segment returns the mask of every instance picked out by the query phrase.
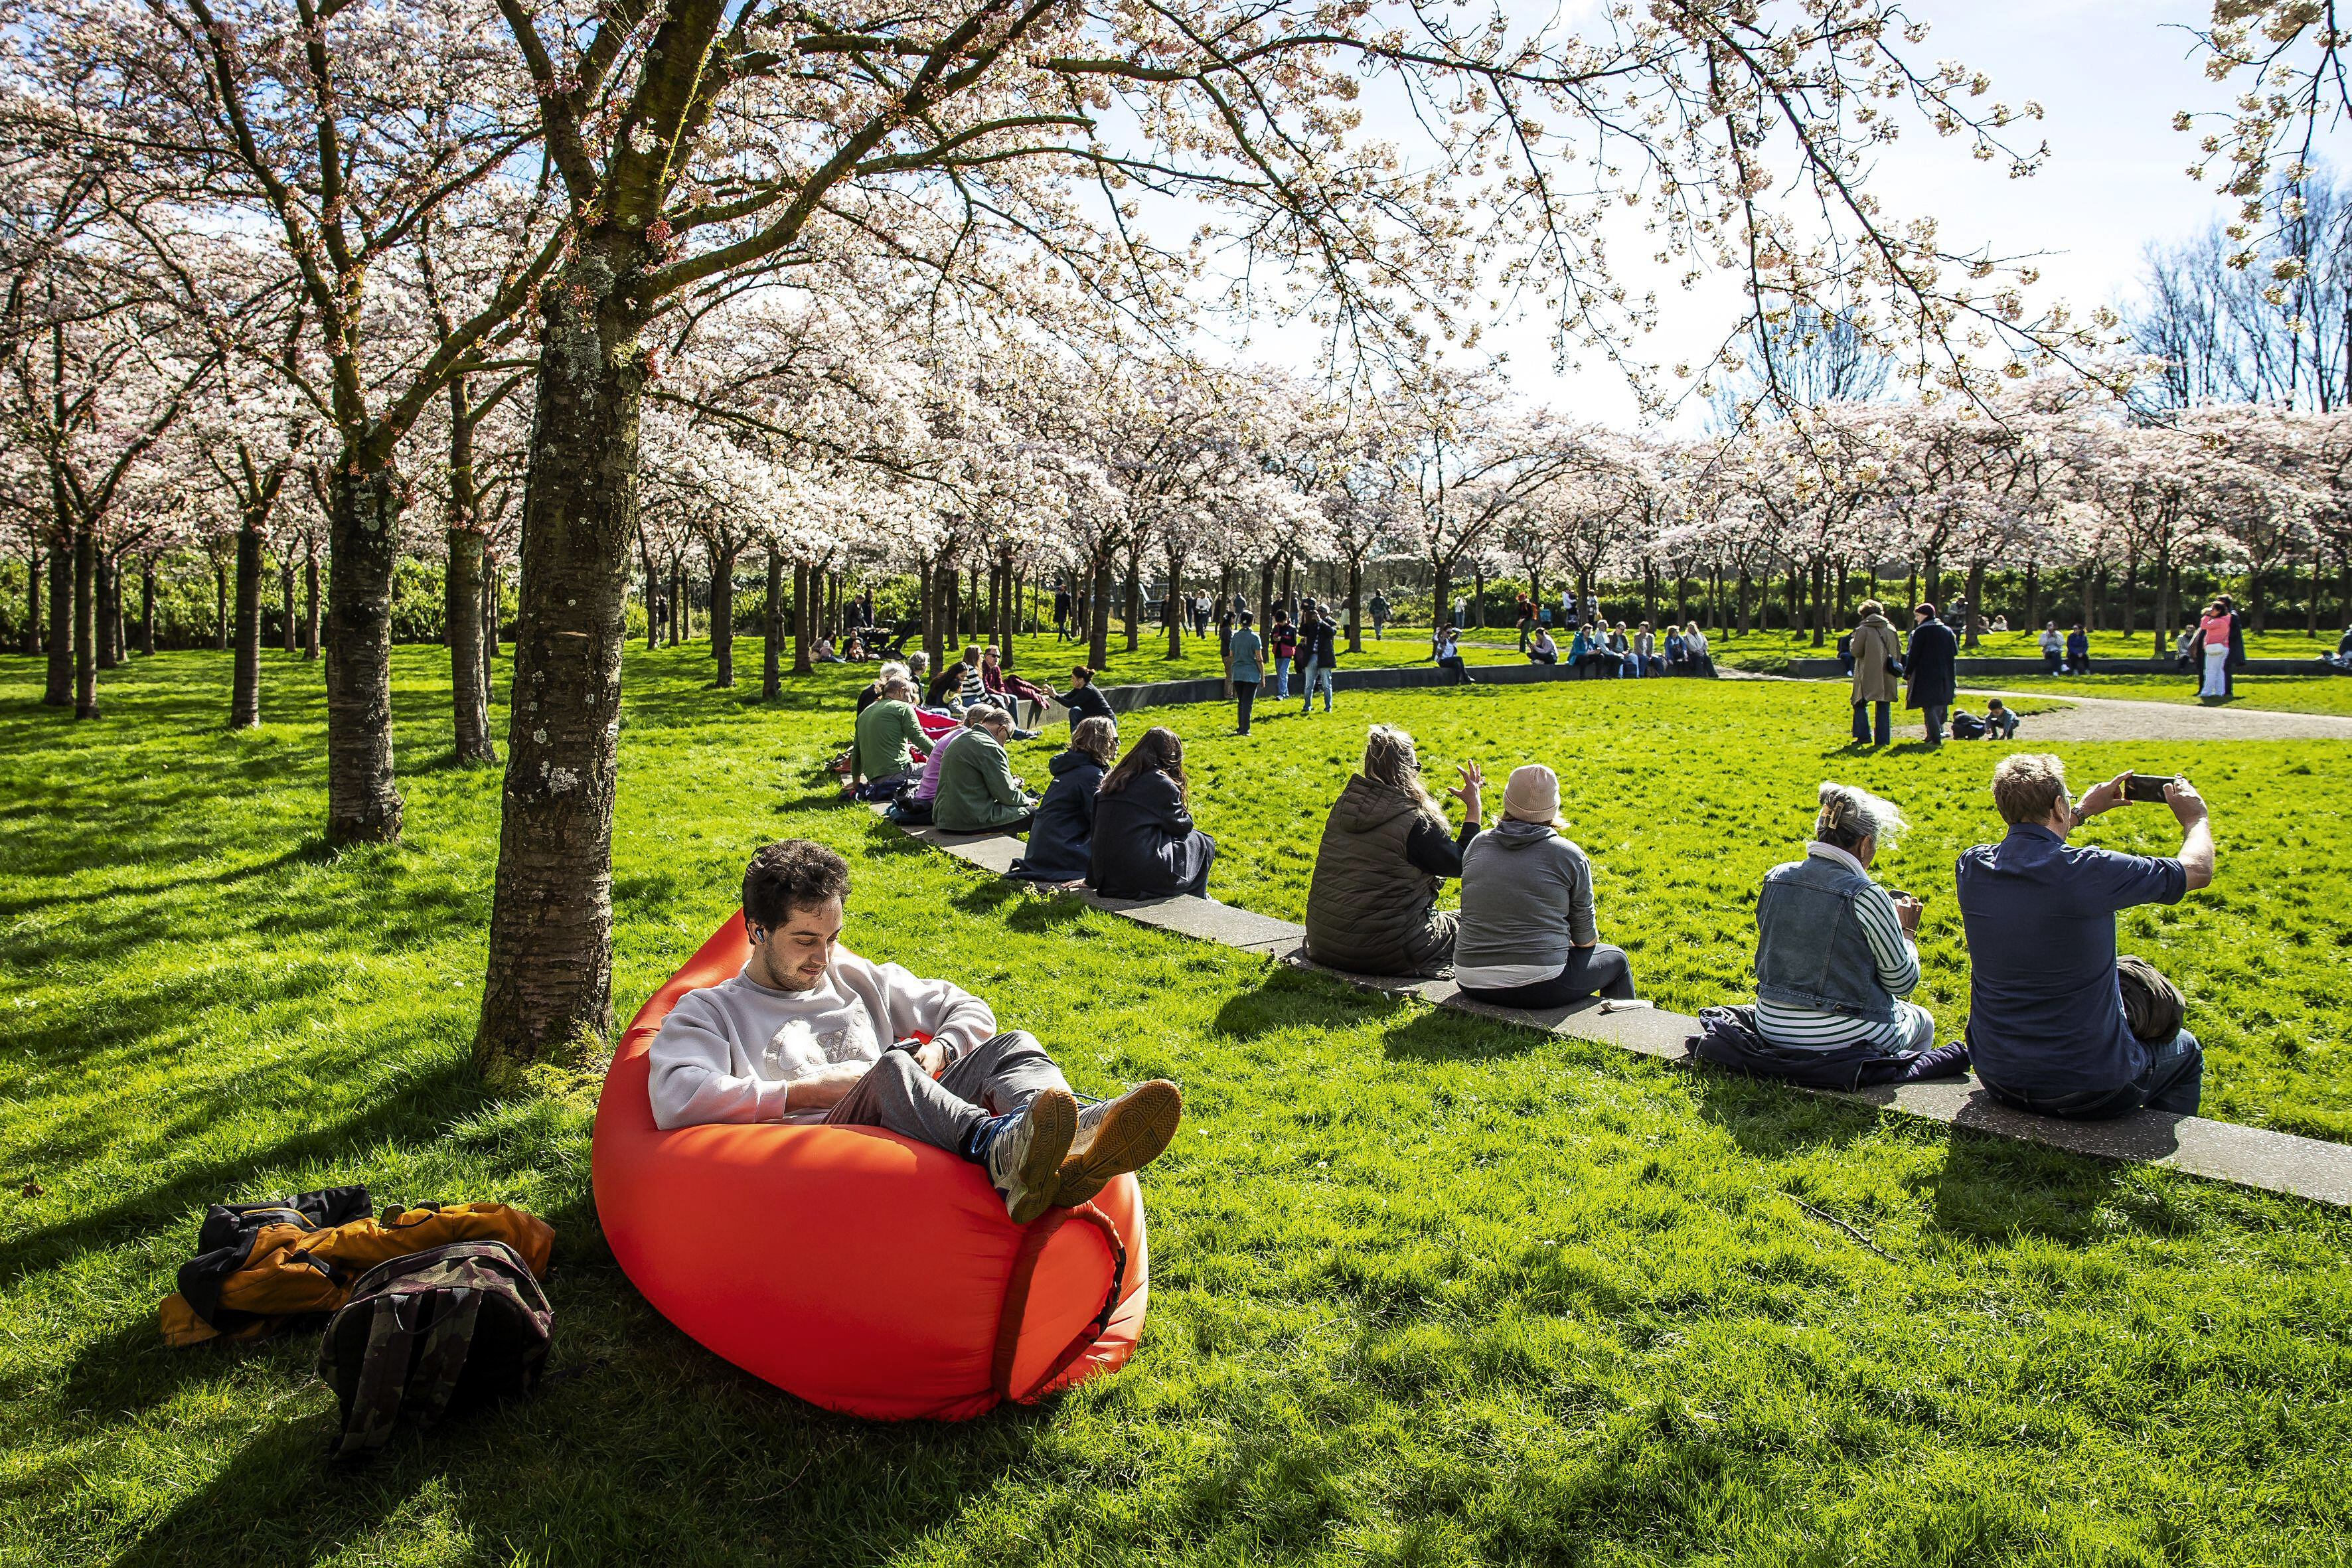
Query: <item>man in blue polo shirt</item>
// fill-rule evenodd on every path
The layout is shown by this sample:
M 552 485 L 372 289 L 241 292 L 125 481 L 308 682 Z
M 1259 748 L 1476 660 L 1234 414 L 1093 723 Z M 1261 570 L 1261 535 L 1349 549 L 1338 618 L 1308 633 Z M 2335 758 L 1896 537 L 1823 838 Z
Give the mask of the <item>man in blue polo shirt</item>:
M 2166 801 L 2184 832 L 2178 858 L 2154 858 L 2066 844 L 2078 824 L 2124 803 L 2127 773 L 2094 786 L 2077 805 L 2069 799 L 2062 761 L 2051 755 L 2014 754 L 2002 760 L 1991 784 L 1996 805 L 2011 827 L 2001 843 L 1970 847 L 1956 861 L 1957 889 L 1972 972 L 1968 1042 L 1979 1077 L 1994 1098 L 2029 1111 L 2083 1119 L 2117 1116 L 2143 1107 L 2185 1115 L 2197 1111 L 2201 1084 L 2201 1050 L 2186 1028 L 2169 1042 L 2144 1043 L 2128 1027 L 2116 970 L 2116 912 L 2146 902 L 2173 903 L 2212 881 L 2215 853 L 2204 801 L 2184 778 L 2166 785 Z

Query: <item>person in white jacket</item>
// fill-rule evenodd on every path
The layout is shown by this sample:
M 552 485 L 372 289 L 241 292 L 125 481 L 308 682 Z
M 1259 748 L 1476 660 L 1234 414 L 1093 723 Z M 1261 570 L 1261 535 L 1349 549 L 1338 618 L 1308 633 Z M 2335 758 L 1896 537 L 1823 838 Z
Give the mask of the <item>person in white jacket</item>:
M 1168 1147 L 1181 1116 L 1181 1091 L 1162 1079 L 1080 1110 L 1064 1076 L 1032 1034 L 999 1031 L 989 1005 L 948 982 L 920 979 L 896 963 L 875 963 L 838 945 L 850 877 L 843 858 L 812 840 L 770 843 L 753 857 L 745 875 L 742 914 L 752 953 L 736 977 L 682 995 L 650 1047 L 650 1093 L 656 1123 L 664 1130 L 705 1123 L 781 1121 L 878 1126 L 982 1163 L 1015 1224 L 1028 1224 L 1050 1206 L 1086 1203 L 1116 1175 L 1139 1169 Z

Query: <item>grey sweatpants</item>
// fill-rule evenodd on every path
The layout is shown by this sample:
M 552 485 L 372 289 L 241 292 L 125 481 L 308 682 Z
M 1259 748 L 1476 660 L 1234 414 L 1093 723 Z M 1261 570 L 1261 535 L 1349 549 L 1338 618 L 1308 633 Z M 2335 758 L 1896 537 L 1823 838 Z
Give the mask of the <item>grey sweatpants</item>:
M 1017 1030 L 994 1035 L 950 1065 L 939 1079 L 932 1079 L 906 1050 L 887 1051 L 825 1117 L 828 1124 L 873 1125 L 960 1154 L 976 1126 L 986 1117 L 1019 1110 L 1042 1089 L 1068 1089 L 1067 1081 L 1032 1034 Z

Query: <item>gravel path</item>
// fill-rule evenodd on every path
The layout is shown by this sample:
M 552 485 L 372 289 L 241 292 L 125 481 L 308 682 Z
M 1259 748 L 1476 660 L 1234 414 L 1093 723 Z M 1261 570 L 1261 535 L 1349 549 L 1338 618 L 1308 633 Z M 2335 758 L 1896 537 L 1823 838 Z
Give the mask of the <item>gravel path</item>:
M 2029 716 L 2025 722 L 2029 739 L 2057 741 L 2352 740 L 2352 717 L 2262 710 L 2238 707 L 2207 708 L 2190 705 L 2012 690 L 1997 687 L 1962 686 L 1962 692 L 1994 694 L 2019 700 L 2065 702 L 2069 708 Z

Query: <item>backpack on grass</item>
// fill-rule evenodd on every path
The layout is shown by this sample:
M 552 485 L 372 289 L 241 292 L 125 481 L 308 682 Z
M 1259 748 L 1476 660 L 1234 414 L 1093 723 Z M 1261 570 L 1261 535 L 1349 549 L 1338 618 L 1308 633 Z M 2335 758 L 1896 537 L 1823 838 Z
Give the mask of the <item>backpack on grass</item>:
M 329 1453 L 335 1458 L 366 1458 L 383 1447 L 403 1413 L 428 1427 L 452 1409 L 527 1391 L 539 1380 L 550 1347 L 552 1310 L 520 1255 L 500 1241 L 452 1243 L 387 1261 L 363 1275 L 324 1331 L 316 1369 L 340 1398 L 341 1424 Z

